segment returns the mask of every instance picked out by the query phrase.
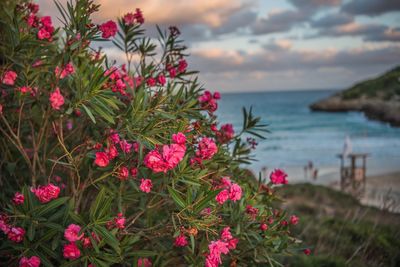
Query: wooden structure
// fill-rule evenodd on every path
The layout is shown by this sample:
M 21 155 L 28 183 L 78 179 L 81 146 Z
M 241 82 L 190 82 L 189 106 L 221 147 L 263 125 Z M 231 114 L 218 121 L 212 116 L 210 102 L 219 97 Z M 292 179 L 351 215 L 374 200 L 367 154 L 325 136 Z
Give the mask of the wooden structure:
M 366 159 L 369 155 L 365 153 L 351 153 L 347 155 L 339 154 L 338 157 L 340 158 L 341 162 L 340 175 L 341 173 L 341 190 L 354 196 L 358 198 L 362 196 L 365 192 L 366 180 Z M 360 159 L 362 162 L 360 166 L 358 164 Z

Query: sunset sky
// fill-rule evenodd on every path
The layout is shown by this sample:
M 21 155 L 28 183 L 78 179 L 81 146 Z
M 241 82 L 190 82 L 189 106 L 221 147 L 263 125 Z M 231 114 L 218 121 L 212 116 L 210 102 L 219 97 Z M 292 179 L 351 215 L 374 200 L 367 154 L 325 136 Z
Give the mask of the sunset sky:
M 100 23 L 139 8 L 143 11 L 146 27 L 150 34 L 154 33 L 154 23 L 164 27 L 174 25 L 179 27 L 191 53 L 189 60 L 190 67 L 201 72 L 200 77 L 207 88 L 224 92 L 281 90 L 288 89 L 343 89 L 357 81 L 376 75 L 387 70 L 400 63 L 400 1 L 388 0 L 229 0 L 97 0 L 102 6 L 94 21 Z M 39 0 L 42 15 L 51 14 L 55 23 L 58 13 L 52 0 Z M 113 58 L 121 60 L 123 55 L 114 48 L 106 46 L 106 52 Z

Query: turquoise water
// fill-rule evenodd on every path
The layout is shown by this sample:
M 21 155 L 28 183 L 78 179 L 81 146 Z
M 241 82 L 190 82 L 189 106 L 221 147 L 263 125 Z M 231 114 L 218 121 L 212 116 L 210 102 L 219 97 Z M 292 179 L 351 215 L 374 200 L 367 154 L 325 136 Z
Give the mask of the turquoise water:
M 222 94 L 217 113 L 220 122 L 233 124 L 236 132 L 240 131 L 242 124 L 242 106 L 248 107 L 253 106 L 254 114 L 261 117 L 263 122 L 269 125 L 270 133 L 266 135 L 267 140 L 257 140 L 259 144 L 255 152 L 255 156 L 259 160 L 251 165 L 251 169 L 256 172 L 260 171 L 265 165 L 269 170 L 279 167 L 288 169 L 296 179 L 304 178 L 303 166 L 310 160 L 318 168 L 321 177 L 330 177 L 338 175 L 339 160 L 335 155 L 342 152 L 345 136 L 349 134 L 354 152 L 369 153 L 367 174 L 372 175 L 400 170 L 400 128 L 394 128 L 384 123 L 369 120 L 360 112 L 336 113 L 311 112 L 308 107 L 312 102 L 331 95 L 335 91 L 299 91 L 287 92 L 277 92 Z

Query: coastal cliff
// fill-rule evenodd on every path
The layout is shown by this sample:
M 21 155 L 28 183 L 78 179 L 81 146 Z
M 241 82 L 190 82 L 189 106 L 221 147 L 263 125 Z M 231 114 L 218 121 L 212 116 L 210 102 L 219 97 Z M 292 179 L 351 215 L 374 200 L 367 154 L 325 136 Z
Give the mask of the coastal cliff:
M 400 66 L 399 66 L 391 70 L 376 78 L 361 82 L 348 89 L 335 94 L 325 99 L 319 101 L 310 105 L 310 109 L 314 111 L 339 112 L 354 111 L 363 112 L 368 118 L 381 121 L 386 122 L 393 126 L 400 127 Z

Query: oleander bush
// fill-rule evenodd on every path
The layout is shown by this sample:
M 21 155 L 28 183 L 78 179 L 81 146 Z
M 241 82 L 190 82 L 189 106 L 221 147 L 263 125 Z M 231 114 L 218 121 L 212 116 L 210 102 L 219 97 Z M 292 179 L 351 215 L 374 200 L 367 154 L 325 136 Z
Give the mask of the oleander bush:
M 41 14 L 37 4 L 26 2 L 4 4 L 0 19 L 0 153 L 1 212 L 0 217 L 0 263 L 9 266 L 253 266 L 279 265 L 275 256 L 301 250 L 298 240 L 290 235 L 290 228 L 299 221 L 295 215 L 289 216 L 282 210 L 276 209 L 273 203 L 280 200 L 273 194 L 273 187 L 287 182 L 285 173 L 280 170 L 273 171 L 269 182 L 254 178 L 243 166 L 253 160 L 251 154 L 257 139 L 263 138 L 266 128 L 250 110 L 243 109 L 243 128 L 236 134 L 231 124 L 219 124 L 215 114 L 221 94 L 205 90 L 186 62 L 187 53 L 177 28 L 158 29 L 158 40 L 148 37 L 143 27 L 144 17 L 140 9 L 125 15 L 115 22 L 111 20 L 97 25 L 92 22 L 91 15 L 99 10 L 100 6 L 88 0 L 77 0 L 63 5 L 56 1 L 63 28 L 55 28 L 50 17 Z M 125 64 L 110 61 L 97 47 L 100 42 L 107 42 L 121 50 L 126 57 Z

